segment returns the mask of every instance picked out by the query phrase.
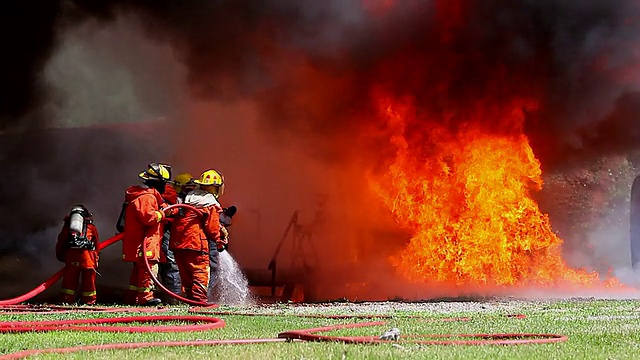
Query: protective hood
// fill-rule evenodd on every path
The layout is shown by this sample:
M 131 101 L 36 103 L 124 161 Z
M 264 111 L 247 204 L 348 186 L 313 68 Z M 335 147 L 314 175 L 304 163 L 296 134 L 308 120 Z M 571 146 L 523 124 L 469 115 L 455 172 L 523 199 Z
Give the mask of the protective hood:
M 135 185 L 130 187 L 126 190 L 125 197 L 125 202 L 130 202 L 142 195 L 147 194 L 151 194 L 156 197 L 159 205 L 164 202 L 159 192 L 156 190 L 143 185 Z
M 222 210 L 221 206 L 213 194 L 207 192 L 199 189 L 197 189 L 187 194 L 184 202 L 195 207 L 203 208 L 206 207 L 214 206 L 218 212 L 221 212 Z
M 165 192 L 161 195 L 164 200 L 169 204 L 172 205 L 177 203 L 178 201 L 178 194 L 174 188 L 169 184 L 167 184 L 165 188 Z

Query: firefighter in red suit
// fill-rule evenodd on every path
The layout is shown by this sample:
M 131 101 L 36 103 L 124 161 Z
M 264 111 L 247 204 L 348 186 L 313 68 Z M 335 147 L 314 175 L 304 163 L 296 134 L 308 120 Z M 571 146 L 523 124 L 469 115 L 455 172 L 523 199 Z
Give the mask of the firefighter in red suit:
M 64 218 L 64 223 L 56 244 L 56 258 L 65 263 L 61 291 L 61 299 L 63 303 L 71 304 L 76 302 L 76 292 L 82 276 L 80 299 L 84 304 L 94 305 L 96 301 L 96 277 L 99 257 L 98 248 L 99 239 L 97 230 L 93 223 L 92 213 L 83 205 L 75 205 L 69 215 Z
M 162 301 L 154 296 L 152 278 L 145 265 L 143 256 L 146 256 L 151 266 L 157 271 L 157 264 L 160 259 L 161 250 L 160 246 L 163 232 L 163 222 L 165 215 L 162 209 L 165 205 L 162 196 L 171 177 L 169 165 L 157 163 L 151 163 L 146 171 L 139 174 L 144 184 L 128 187 L 125 196 L 123 251 L 123 261 L 134 263 L 129 284 L 127 303 L 152 306 L 159 305 Z M 146 240 L 147 246 L 143 250 L 143 244 Z

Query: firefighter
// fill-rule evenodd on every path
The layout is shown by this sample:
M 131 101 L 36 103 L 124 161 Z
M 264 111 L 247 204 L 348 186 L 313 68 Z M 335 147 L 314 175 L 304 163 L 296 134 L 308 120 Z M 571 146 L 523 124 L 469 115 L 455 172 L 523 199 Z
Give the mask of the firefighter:
M 230 224 L 231 217 L 235 214 L 235 206 L 230 218 L 226 216 L 226 212 L 222 209 L 219 210 L 220 232 L 218 239 L 209 239 L 209 254 L 210 276 L 208 287 L 209 292 L 212 293 L 216 283 L 217 272 L 219 267 L 219 253 L 227 249 L 228 245 L 229 234 L 227 228 Z M 200 189 L 212 194 L 219 203 L 219 198 L 223 195 L 225 189 L 224 176 L 215 170 L 207 170 L 201 176 L 200 181 L 193 181 L 198 185 Z
M 80 276 L 82 276 L 81 291 L 81 300 L 84 304 L 93 305 L 96 301 L 96 278 L 99 255 L 97 248 L 99 240 L 97 230 L 93 223 L 93 215 L 85 206 L 78 204 L 72 208 L 69 215 L 64 218 L 63 225 L 56 244 L 56 256 L 58 260 L 65 263 L 61 291 L 61 302 L 71 304 L 76 302 L 76 291 L 79 284 Z
M 208 302 L 208 289 L 210 274 L 210 244 L 216 244 L 213 246 L 222 250 L 223 246 L 220 228 L 219 214 L 222 210 L 216 195 L 222 193 L 224 186 L 222 175 L 215 170 L 206 170 L 199 179 L 194 181 L 200 188 L 189 192 L 184 199 L 184 203 L 196 207 L 198 211 L 190 210 L 184 210 L 177 215 L 172 226 L 169 248 L 173 251 L 179 268 L 181 281 L 186 297 L 196 301 Z
M 231 225 L 231 218 L 235 213 L 235 207 L 233 207 L 233 212 L 229 218 L 223 209 L 219 209 L 220 233 L 218 239 L 209 239 L 209 254 L 210 276 L 208 287 L 209 293 L 213 292 L 216 282 L 217 273 L 219 265 L 219 253 L 227 249 L 229 236 L 227 227 Z M 225 189 L 224 176 L 215 170 L 208 170 L 203 173 L 199 181 L 194 181 L 201 189 L 213 195 L 219 205 L 219 198 L 223 194 Z
M 172 292 L 177 294 L 181 294 L 181 285 L 179 271 L 173 252 L 169 247 L 170 231 L 173 221 L 170 216 L 165 226 L 161 246 L 162 253 L 164 259 L 159 264 L 159 271 L 160 279 L 165 287 Z M 187 173 L 183 173 L 176 176 L 171 186 L 168 183 L 165 192 L 162 196 L 165 201 L 170 205 L 183 202 L 185 193 L 188 189 L 192 190 L 194 188 L 189 186 L 189 183 L 192 183 L 192 176 Z M 174 304 L 176 303 L 174 299 L 168 297 L 167 302 Z
M 126 192 L 125 197 L 123 250 L 123 261 L 134 263 L 125 302 L 135 304 L 152 306 L 161 304 L 161 299 L 154 297 L 152 278 L 145 265 L 143 256 L 146 256 L 153 269 L 157 269 L 157 264 L 160 259 L 162 234 L 163 230 L 162 222 L 165 218 L 165 214 L 162 209 L 165 205 L 162 196 L 171 177 L 169 165 L 158 163 L 150 163 L 146 171 L 139 174 L 143 184 L 129 187 Z M 147 247 L 143 249 L 142 244 L 147 241 Z

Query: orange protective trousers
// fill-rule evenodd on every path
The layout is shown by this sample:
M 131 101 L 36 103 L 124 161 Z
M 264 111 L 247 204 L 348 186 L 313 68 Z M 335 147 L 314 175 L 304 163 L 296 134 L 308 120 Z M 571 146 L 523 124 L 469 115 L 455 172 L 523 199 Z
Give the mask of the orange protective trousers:
M 146 266 L 144 263 L 144 259 L 140 258 L 138 262 L 133 262 L 133 267 L 130 278 L 127 294 L 125 294 L 125 303 L 132 305 L 135 304 L 143 304 L 155 297 L 153 292 L 154 286 L 151 275 L 147 270 Z M 149 260 L 152 270 L 157 267 L 157 261 Z
M 184 249 L 177 249 L 173 251 L 178 267 L 182 286 L 186 297 L 193 300 L 203 302 L 208 302 L 209 265 L 209 258 L 208 253 L 204 252 Z
M 79 284 L 80 276 L 82 276 L 81 293 L 81 299 L 84 304 L 95 304 L 96 300 L 96 271 L 92 268 L 84 268 L 70 264 L 65 266 L 63 273 L 63 277 L 61 289 L 61 302 L 70 304 L 75 303 L 76 290 Z

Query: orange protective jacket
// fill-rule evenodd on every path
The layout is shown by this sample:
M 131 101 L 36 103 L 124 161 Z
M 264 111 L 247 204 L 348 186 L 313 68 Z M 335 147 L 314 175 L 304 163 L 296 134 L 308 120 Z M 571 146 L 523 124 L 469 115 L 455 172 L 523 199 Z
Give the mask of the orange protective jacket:
M 60 261 L 85 269 L 96 269 L 98 266 L 99 254 L 98 250 L 79 249 L 70 249 L 66 247 L 69 235 L 69 218 L 68 216 L 64 218 L 64 224 L 58 237 L 55 249 L 56 253 L 56 258 Z M 98 248 L 99 239 L 97 229 L 93 224 L 87 224 L 86 237 L 94 243 L 96 249 Z
M 175 189 L 171 185 L 167 184 L 164 193 L 161 195 L 165 205 L 164 206 L 168 206 L 173 205 L 178 203 L 178 194 Z M 165 219 L 167 222 L 167 224 L 169 224 L 173 221 L 173 217 L 168 217 Z M 175 210 L 171 213 L 173 214 L 177 213 L 177 210 Z
M 162 233 L 162 226 L 161 222 L 164 218 L 164 214 L 161 208 L 163 200 L 160 194 L 157 190 L 149 188 L 145 186 L 132 186 L 127 189 L 125 196 L 126 207 L 125 212 L 125 221 L 123 242 L 123 261 L 136 262 L 142 257 L 142 244 L 148 238 L 147 247 L 144 252 L 149 260 L 159 261 Z
M 183 215 L 176 215 L 171 228 L 169 247 L 172 250 L 192 250 L 207 253 L 209 252 L 209 240 L 214 241 L 218 240 L 220 235 L 220 230 L 219 213 L 222 209 L 213 196 L 201 190 L 196 190 L 187 195 L 185 199 L 185 203 L 196 207 L 197 211 L 186 209 L 183 211 Z
M 163 194 L 162 193 L 162 198 L 170 205 L 176 204 L 178 201 L 178 195 L 176 191 L 172 185 L 168 184 L 165 186 L 165 190 Z

